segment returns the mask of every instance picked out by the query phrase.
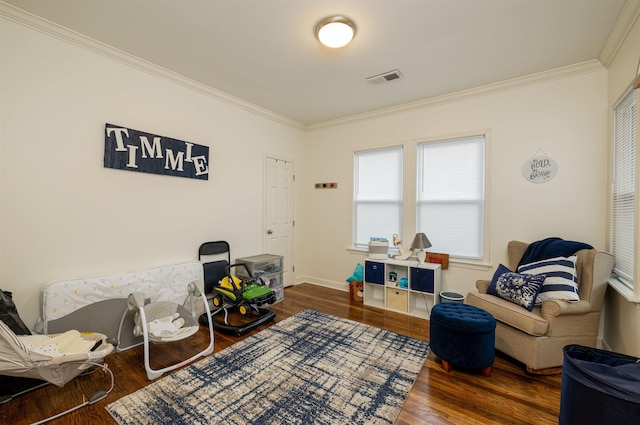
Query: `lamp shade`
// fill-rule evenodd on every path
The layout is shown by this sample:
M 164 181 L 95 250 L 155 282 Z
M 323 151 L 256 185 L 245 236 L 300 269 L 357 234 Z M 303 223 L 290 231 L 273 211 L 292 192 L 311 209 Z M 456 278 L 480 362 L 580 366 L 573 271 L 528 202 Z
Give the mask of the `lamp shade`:
M 421 232 L 416 234 L 411 245 L 411 249 L 426 249 L 432 246 L 432 245 L 424 233 Z

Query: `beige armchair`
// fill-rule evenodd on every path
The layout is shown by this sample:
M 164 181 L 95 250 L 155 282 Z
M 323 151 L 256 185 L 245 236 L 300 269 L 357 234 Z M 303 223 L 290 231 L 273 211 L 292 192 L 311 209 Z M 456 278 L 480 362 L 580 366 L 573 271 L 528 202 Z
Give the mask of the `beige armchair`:
M 547 373 L 563 364 L 563 347 L 569 344 L 578 344 L 592 347 L 596 346 L 601 308 L 608 281 L 614 264 L 614 258 L 611 254 L 593 249 L 584 249 L 577 252 L 576 268 L 578 281 L 580 301 L 571 303 L 563 301 L 553 300 L 544 302 L 541 307 L 536 307 L 530 312 L 524 308 L 501 298 L 486 293 L 490 281 L 482 280 L 477 281 L 476 286 L 479 292 L 472 292 L 468 294 L 465 302 L 485 310 L 492 314 L 497 321 L 496 334 L 496 349 L 525 364 L 529 373 Z M 529 244 L 512 240 L 508 245 L 508 262 L 506 266 L 515 271 Z

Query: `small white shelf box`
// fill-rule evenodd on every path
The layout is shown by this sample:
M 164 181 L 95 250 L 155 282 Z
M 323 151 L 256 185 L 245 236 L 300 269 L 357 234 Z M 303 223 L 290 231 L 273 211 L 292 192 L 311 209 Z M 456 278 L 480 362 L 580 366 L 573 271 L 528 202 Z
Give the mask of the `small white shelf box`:
M 429 318 L 431 309 L 438 301 L 438 294 L 441 282 L 441 265 L 432 263 L 419 263 L 418 261 L 387 259 L 379 259 L 365 258 L 365 264 L 364 283 L 363 287 L 364 293 L 363 301 L 365 305 L 386 309 L 424 318 Z M 400 287 L 400 281 L 407 279 L 407 288 Z

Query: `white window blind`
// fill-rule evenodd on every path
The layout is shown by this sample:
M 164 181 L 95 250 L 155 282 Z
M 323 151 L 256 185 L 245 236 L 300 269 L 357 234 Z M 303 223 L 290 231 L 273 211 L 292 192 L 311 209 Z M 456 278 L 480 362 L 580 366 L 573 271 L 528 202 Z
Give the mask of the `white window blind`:
M 484 232 L 485 136 L 478 136 L 418 145 L 417 184 L 417 231 L 425 233 L 432 244 L 430 250 L 449 253 L 453 257 L 475 260 L 483 260 Z
M 632 286 L 634 273 L 635 227 L 636 213 L 635 209 L 636 189 L 635 185 L 636 175 L 635 167 L 636 163 L 636 102 L 635 91 L 630 91 L 614 110 L 613 163 L 612 212 L 612 250 L 615 257 L 614 273 L 626 283 Z
M 369 237 L 385 237 L 390 240 L 393 233 L 402 234 L 403 169 L 403 147 L 398 147 L 391 148 L 356 152 L 354 156 L 354 227 L 353 244 L 357 247 L 368 247 Z

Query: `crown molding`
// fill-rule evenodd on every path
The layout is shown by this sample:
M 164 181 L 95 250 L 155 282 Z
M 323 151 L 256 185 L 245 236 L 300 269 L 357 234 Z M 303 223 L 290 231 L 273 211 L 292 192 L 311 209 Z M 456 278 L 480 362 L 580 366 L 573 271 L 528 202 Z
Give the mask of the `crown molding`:
M 599 60 L 605 67 L 609 67 L 632 28 L 640 16 L 640 0 L 626 0 L 613 28 L 599 55 Z
M 131 67 L 251 113 L 289 127 L 300 130 L 312 130 L 416 109 L 449 103 L 555 79 L 575 75 L 603 70 L 612 60 L 640 14 L 640 0 L 627 0 L 613 29 L 600 55 L 600 60 L 593 60 L 469 89 L 369 112 L 307 125 L 291 119 L 196 81 L 76 32 L 0 1 L 0 17 L 30 28 Z
M 221 91 L 149 62 L 62 26 L 0 1 L 0 17 L 40 32 L 115 61 L 196 92 L 267 119 L 300 130 L 306 130 L 306 125 Z
M 380 116 L 422 108 L 431 107 L 491 94 L 503 91 L 541 83 L 556 79 L 605 70 L 606 68 L 596 59 L 589 61 L 511 79 L 473 88 L 433 97 L 415 102 L 404 104 L 369 112 L 310 125 L 306 128 L 312 130 L 357 121 Z

